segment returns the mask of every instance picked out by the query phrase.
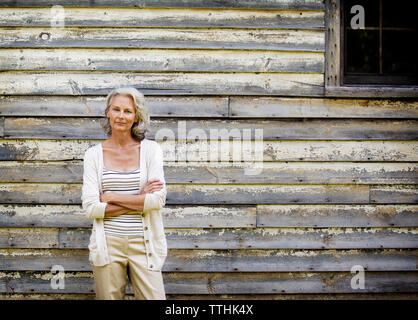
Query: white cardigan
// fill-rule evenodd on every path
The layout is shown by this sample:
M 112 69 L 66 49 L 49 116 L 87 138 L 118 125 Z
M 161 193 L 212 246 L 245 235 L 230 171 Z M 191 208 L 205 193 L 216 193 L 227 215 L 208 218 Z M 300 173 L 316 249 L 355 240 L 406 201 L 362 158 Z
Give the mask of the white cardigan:
M 160 211 L 165 204 L 166 198 L 166 186 L 163 168 L 163 153 L 161 147 L 157 142 L 146 139 L 142 139 L 140 149 L 140 183 L 139 188 L 141 192 L 146 183 L 150 180 L 155 179 L 160 179 L 163 183 L 163 189 L 157 192 L 146 194 L 143 211 L 143 219 L 144 239 L 146 251 L 147 265 L 148 269 L 157 271 L 161 270 L 167 255 L 167 247 L 163 224 L 162 216 Z M 90 252 L 89 259 L 91 263 L 96 266 L 102 266 L 108 264 L 109 260 L 103 221 L 105 214 L 105 208 L 108 203 L 100 202 L 100 195 L 102 191 L 103 151 L 102 142 L 87 149 L 84 155 L 84 164 L 82 194 L 81 198 L 82 202 L 82 206 L 87 216 L 94 219 L 92 232 L 89 247 Z

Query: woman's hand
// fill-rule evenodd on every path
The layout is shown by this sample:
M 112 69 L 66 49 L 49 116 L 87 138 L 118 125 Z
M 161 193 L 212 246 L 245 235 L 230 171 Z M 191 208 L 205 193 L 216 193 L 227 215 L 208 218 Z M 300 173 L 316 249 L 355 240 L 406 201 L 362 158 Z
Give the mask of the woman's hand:
M 158 179 L 154 179 L 149 181 L 148 181 L 141 193 L 141 194 L 152 193 L 158 191 L 160 191 L 163 187 L 163 182 L 162 182 Z
M 112 199 L 113 193 L 106 193 L 104 194 L 100 194 L 100 200 L 101 202 L 112 203 L 113 197 Z

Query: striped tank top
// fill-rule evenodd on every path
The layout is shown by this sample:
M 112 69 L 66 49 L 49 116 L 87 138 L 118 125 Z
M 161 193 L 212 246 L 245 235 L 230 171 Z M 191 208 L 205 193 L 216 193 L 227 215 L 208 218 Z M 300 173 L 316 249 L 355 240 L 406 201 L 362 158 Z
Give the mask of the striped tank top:
M 102 183 L 102 187 L 103 193 L 113 192 L 123 194 L 140 194 L 139 186 L 140 172 L 139 168 L 129 172 L 124 172 L 103 168 Z M 139 236 L 143 237 L 143 228 L 142 213 L 133 210 L 133 211 L 114 217 L 104 217 L 104 229 L 106 235 L 127 236 Z

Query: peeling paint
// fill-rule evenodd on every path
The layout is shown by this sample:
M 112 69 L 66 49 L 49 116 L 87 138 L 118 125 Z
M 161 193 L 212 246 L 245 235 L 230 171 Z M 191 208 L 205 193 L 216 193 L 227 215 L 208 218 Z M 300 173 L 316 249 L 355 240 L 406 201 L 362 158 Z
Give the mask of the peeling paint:
M 317 256 L 318 254 L 317 252 L 309 250 L 309 251 L 307 250 L 303 250 L 305 251 L 299 251 L 293 252 L 293 255 L 299 257 L 310 257 Z
M 171 233 L 175 233 L 179 236 L 186 236 L 184 237 L 191 236 L 197 237 L 199 236 L 210 233 L 212 231 L 200 229 L 176 229 L 176 230 L 171 232 Z
M 0 279 L 2 278 L 6 278 L 10 279 L 10 278 L 14 279 L 18 279 L 22 277 L 21 276 L 19 272 L 12 272 L 8 273 L 0 272 Z

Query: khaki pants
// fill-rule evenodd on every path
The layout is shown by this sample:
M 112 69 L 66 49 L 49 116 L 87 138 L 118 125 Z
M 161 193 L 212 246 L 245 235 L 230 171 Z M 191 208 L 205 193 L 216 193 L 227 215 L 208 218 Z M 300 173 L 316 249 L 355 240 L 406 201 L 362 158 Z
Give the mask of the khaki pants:
M 120 300 L 124 299 L 127 280 L 128 276 L 134 291 L 135 299 L 142 300 L 166 300 L 162 275 L 161 271 L 151 271 L 147 269 L 147 265 L 145 247 L 144 241 L 142 237 L 123 237 L 106 235 L 107 246 L 109 253 L 110 263 L 104 266 L 95 266 L 91 263 L 95 281 L 96 295 L 96 299 L 101 300 Z

